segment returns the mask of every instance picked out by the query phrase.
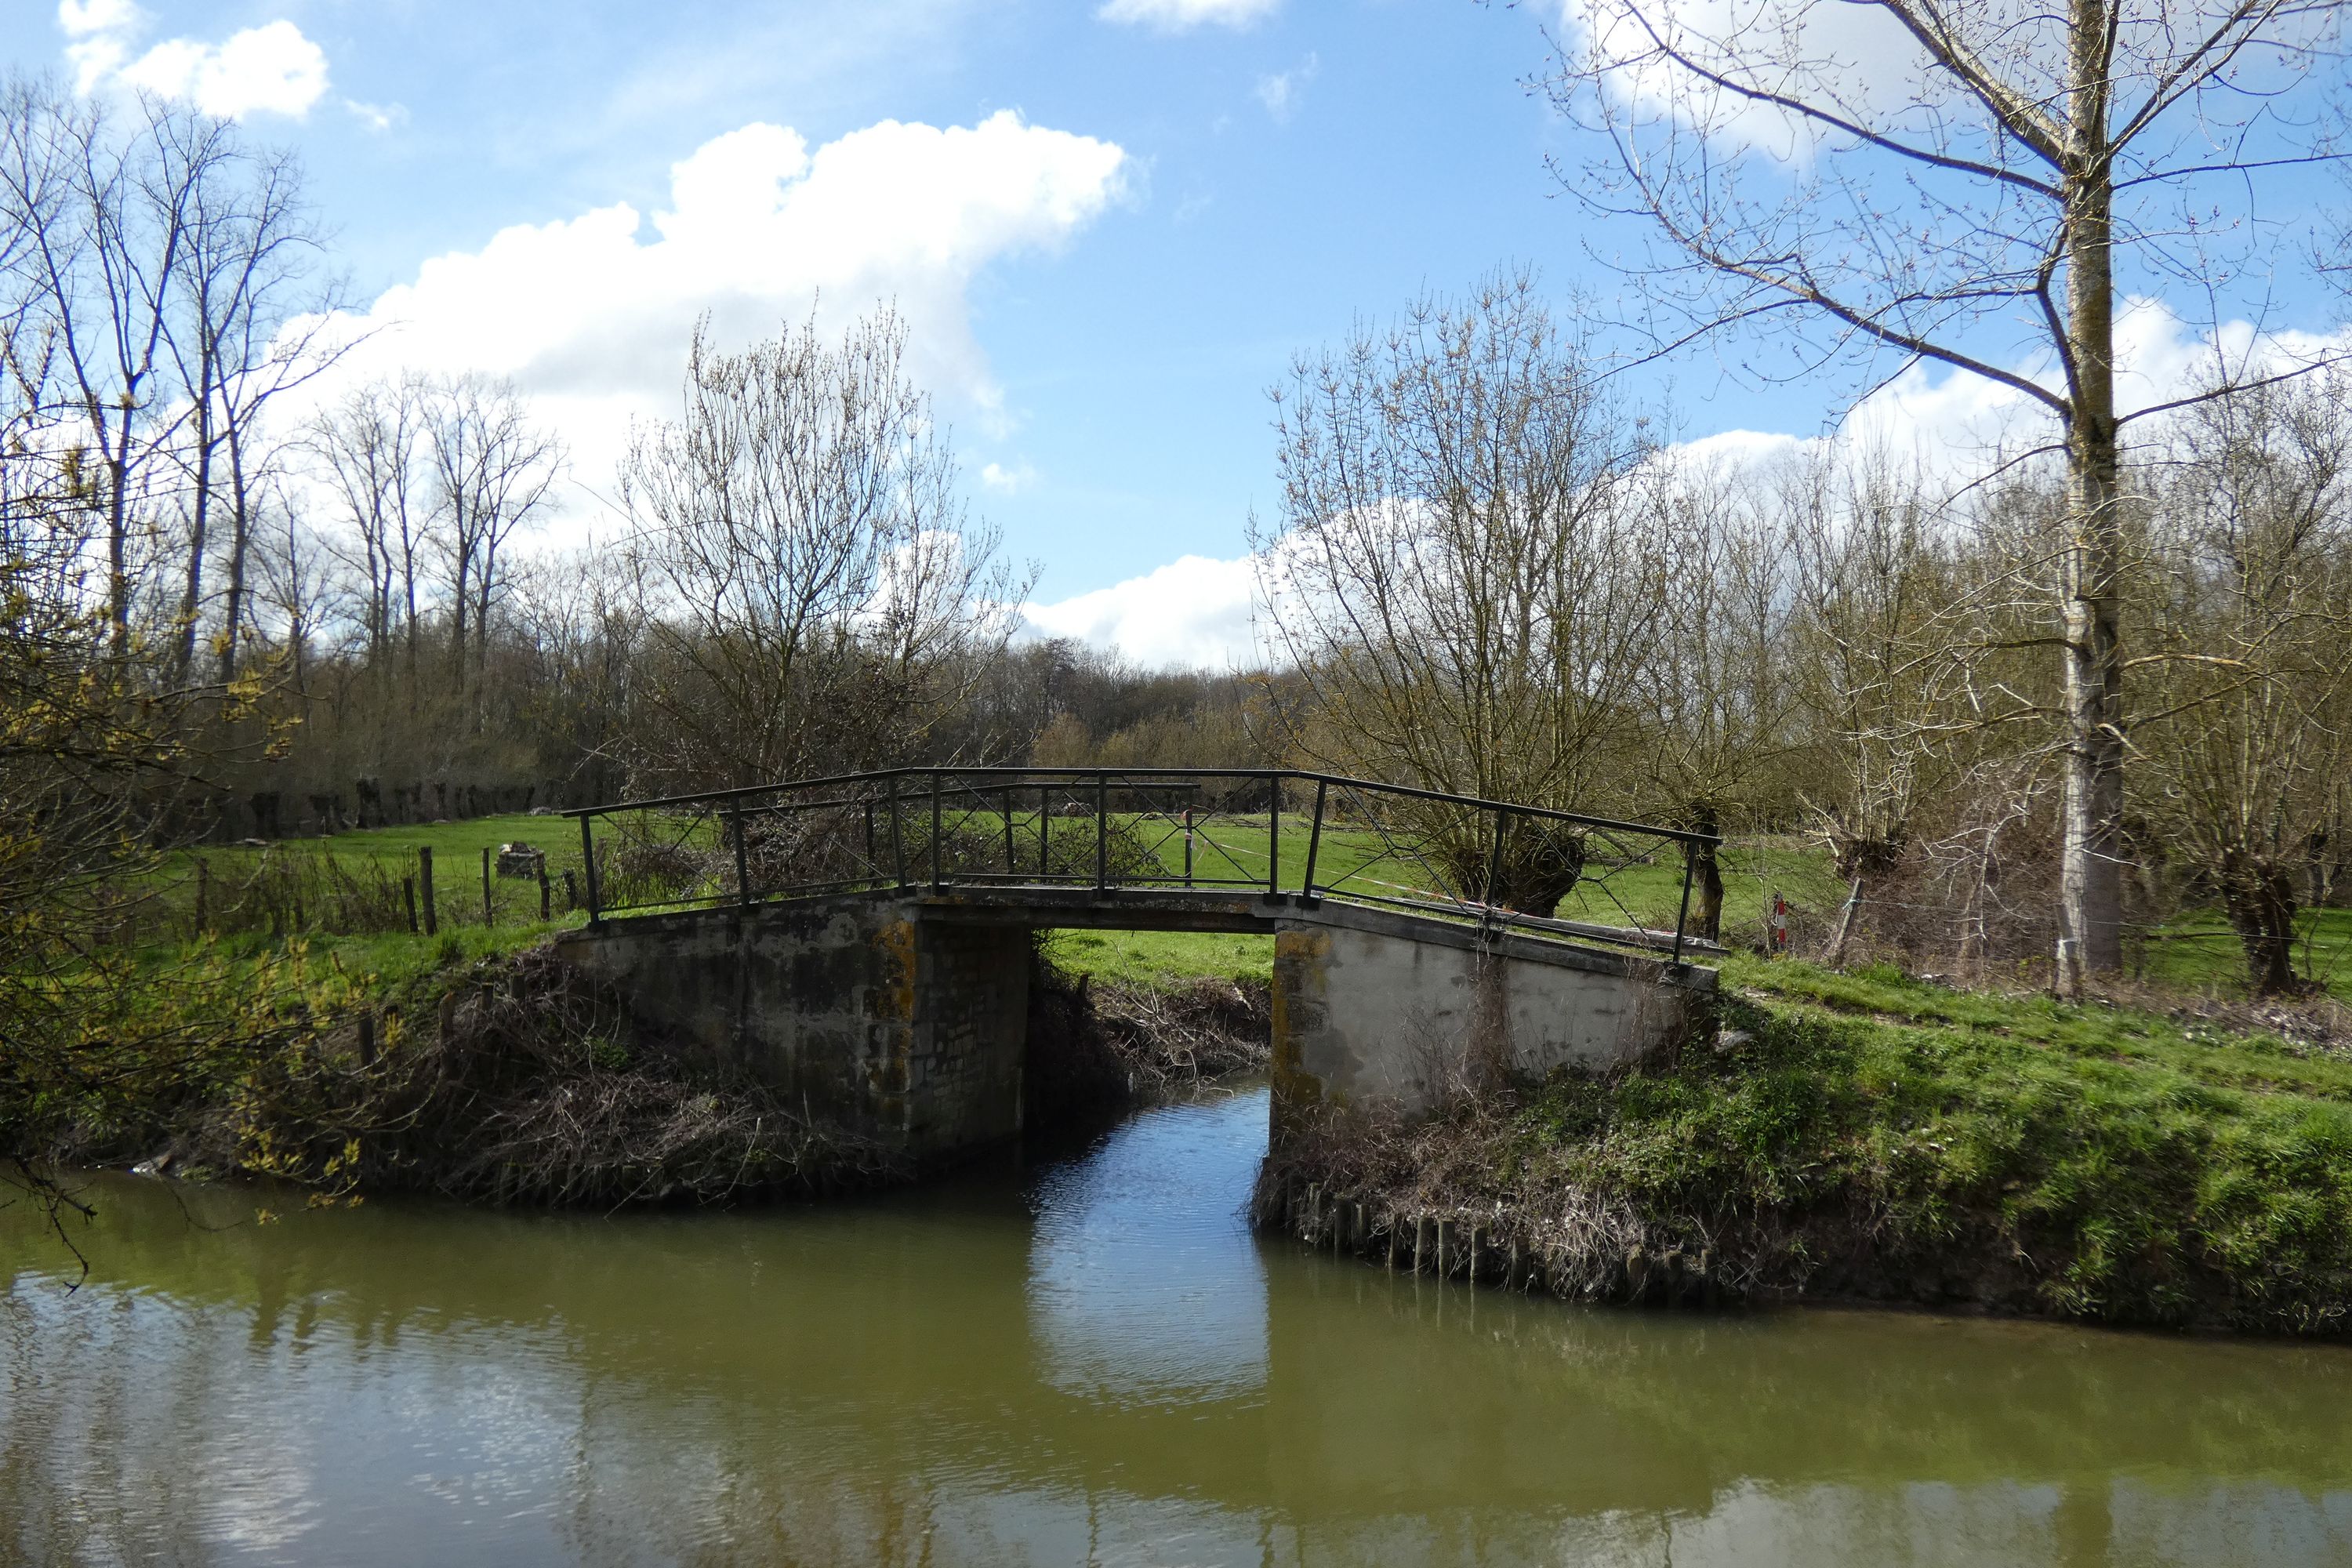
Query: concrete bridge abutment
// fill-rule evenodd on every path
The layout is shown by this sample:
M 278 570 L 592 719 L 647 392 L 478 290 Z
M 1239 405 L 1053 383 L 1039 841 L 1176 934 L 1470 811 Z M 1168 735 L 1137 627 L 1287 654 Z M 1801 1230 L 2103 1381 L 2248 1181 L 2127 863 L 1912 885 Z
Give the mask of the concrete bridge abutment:
M 570 934 L 558 943 L 561 955 L 622 991 L 638 1019 L 678 1041 L 698 1067 L 721 1075 L 740 1074 L 799 1100 L 811 1117 L 881 1144 L 919 1165 L 936 1164 L 1019 1134 L 1028 999 L 1028 928 L 929 920 L 918 900 L 858 897 L 648 915 Z
M 1322 1112 L 1377 1105 L 1420 1115 L 1514 1074 L 1538 1077 L 1563 1068 L 1600 1070 L 1630 1063 L 1682 1037 L 1700 1018 L 1717 979 L 1714 971 L 1636 953 L 1528 938 L 1353 907 L 1326 905 L 1324 918 L 1286 923 L 1277 931 L 1273 990 L 1273 1113 L 1275 1137 Z
M 1384 1103 L 1410 1114 L 1433 1108 L 1505 1070 L 1538 1074 L 1566 1066 L 1601 1068 L 1635 1059 L 1687 1029 L 1716 982 L 1713 971 L 1599 947 L 1483 931 L 1468 924 L 1295 896 L 1010 888 L 940 894 L 901 889 L 637 916 L 565 935 L 559 954 L 621 991 L 640 1021 L 675 1040 L 707 1071 L 748 1077 L 800 1101 L 811 1117 L 877 1143 L 921 1168 L 1013 1139 L 1022 1131 L 1032 931 L 1048 927 L 1265 931 L 1274 933 L 1273 1136 L 1327 1111 Z

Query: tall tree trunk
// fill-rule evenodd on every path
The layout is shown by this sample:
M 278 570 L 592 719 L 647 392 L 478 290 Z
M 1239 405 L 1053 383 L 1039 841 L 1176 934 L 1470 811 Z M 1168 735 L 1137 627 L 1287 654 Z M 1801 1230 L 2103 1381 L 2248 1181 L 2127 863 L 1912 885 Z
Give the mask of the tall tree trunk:
M 1710 942 L 1719 941 L 1724 887 L 1720 871 L 1717 844 L 1690 844 L 1691 903 L 1688 924 L 1691 933 Z M 1720 832 L 1719 813 L 1711 803 L 1695 803 L 1685 814 L 1687 826 L 1694 831 L 1713 835 Z
M 462 695 L 466 689 L 467 661 L 473 562 L 471 542 L 466 534 L 467 520 L 461 506 L 456 515 L 451 667 L 452 692 Z
M 478 599 L 475 634 L 477 646 L 476 679 L 472 722 L 477 732 L 480 732 L 485 721 L 484 706 L 488 687 L 488 629 L 495 554 L 494 547 L 486 546 L 478 572 Z
M 2062 934 L 2058 984 L 2064 994 L 2078 993 L 2085 975 L 2114 973 L 2122 967 L 2120 825 L 2123 803 L 2122 674 L 2118 604 L 2122 552 L 2114 374 L 2114 308 L 2111 258 L 2113 182 L 2106 161 L 2108 0 L 2075 0 L 2067 233 L 2067 337 L 2071 358 L 2071 409 L 2066 437 L 2069 468 L 2069 542 L 2063 563 L 2065 782 L 2061 874 Z
M 1989 907 L 1993 875 L 1994 846 L 1998 825 L 1984 829 L 1981 847 L 1976 860 L 1975 873 L 1962 916 L 1962 930 L 1956 968 L 1961 975 L 1982 979 L 1990 950 Z
M 127 395 L 122 405 L 115 450 L 109 455 L 109 584 L 108 598 L 111 655 L 118 662 L 127 658 L 129 651 L 129 607 L 127 478 L 130 467 L 131 402 Z
M 1852 879 L 1848 899 L 1844 904 L 1826 962 L 1833 966 L 1843 963 L 1864 894 L 1864 877 L 1858 873 Z
M 233 425 L 229 432 L 232 539 L 227 582 L 228 601 L 219 665 L 219 679 L 225 684 L 235 679 L 237 670 L 240 643 L 244 633 L 244 610 L 247 597 L 246 584 L 250 533 L 250 509 L 247 487 L 242 467 L 240 437 Z
M 402 572 L 408 710 L 412 718 L 417 713 L 420 702 L 421 669 L 415 548 L 408 532 L 409 524 L 403 514 Z
M 303 708 L 304 721 L 308 723 L 311 701 L 308 687 L 306 653 L 307 624 L 303 613 L 299 543 L 289 517 L 287 543 L 287 577 L 289 589 L 288 609 L 289 622 L 288 634 L 295 692 Z M 239 525 L 239 548 L 242 552 L 245 530 Z M 245 511 L 240 489 L 239 513 Z
M 173 667 L 174 685 L 184 685 L 193 666 L 210 512 L 211 445 L 209 389 L 207 384 L 194 412 L 197 445 L 196 469 L 192 498 L 188 565 L 179 616 Z

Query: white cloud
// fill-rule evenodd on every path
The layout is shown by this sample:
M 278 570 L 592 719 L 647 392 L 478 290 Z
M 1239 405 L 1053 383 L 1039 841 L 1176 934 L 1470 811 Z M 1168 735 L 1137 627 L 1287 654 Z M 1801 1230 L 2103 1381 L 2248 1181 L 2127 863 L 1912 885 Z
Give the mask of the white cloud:
M 60 0 L 57 20 L 68 40 L 66 50 L 79 91 L 88 93 L 110 81 L 189 102 L 207 113 L 235 120 L 266 112 L 302 119 L 328 89 L 328 62 L 324 52 L 292 22 L 281 19 L 238 31 L 216 45 L 182 37 L 158 43 L 133 58 L 132 46 L 150 23 L 149 16 L 129 0 Z
M 120 68 L 128 52 L 128 40 L 145 26 L 146 16 L 131 0 L 59 0 L 58 24 L 69 40 L 64 53 L 74 69 L 77 90 L 86 94 Z
M 405 124 L 410 113 L 404 105 L 397 102 L 384 105 L 374 104 L 357 100 L 347 99 L 343 100 L 343 108 L 370 131 L 378 133 L 384 133 Z
M 2014 389 L 1968 373 L 1917 364 L 1859 404 L 1834 436 L 1733 429 L 1675 444 L 1665 456 L 1670 461 L 1696 463 L 1727 484 L 1762 479 L 1786 461 L 1831 440 L 1915 458 L 1929 479 L 1952 483 L 1982 475 L 1989 458 L 2055 438 L 2056 425 L 2042 406 Z M 1024 605 L 1025 619 L 1039 635 L 1073 637 L 1154 667 L 1224 668 L 1255 664 L 1264 655 L 1254 620 L 1258 557 L 1223 561 L 1188 555 L 1144 574 L 1055 602 Z M 2155 407 L 2208 385 L 2223 363 L 2237 375 L 2266 374 L 2352 352 L 2352 328 L 2330 334 L 2294 331 L 2262 332 L 2244 321 L 2226 323 L 2218 332 L 2201 331 L 2154 300 L 2131 300 L 2118 316 L 2118 404 L 2126 412 Z
M 992 460 L 985 464 L 980 473 L 981 481 L 987 489 L 1007 495 L 1013 494 L 1029 487 L 1035 479 L 1035 469 L 1024 463 L 1009 469 Z
M 575 473 L 593 489 L 606 484 L 633 418 L 673 413 L 693 323 L 705 314 L 725 347 L 773 336 L 816 308 L 821 330 L 835 331 L 881 302 L 894 304 L 909 328 L 914 373 L 946 406 L 1000 420 L 1002 397 L 971 330 L 967 289 L 980 270 L 1009 256 L 1058 247 L 1120 195 L 1128 157 L 1116 143 L 1027 124 L 1008 110 L 967 128 L 884 121 L 814 149 L 793 129 L 757 122 L 711 140 L 672 166 L 669 204 L 648 218 L 625 203 L 499 231 L 478 250 L 436 256 L 343 326 L 354 336 L 373 334 L 338 367 L 335 383 L 407 368 L 434 374 L 475 371 L 511 377 L 571 445 Z
M 1319 68 L 1319 57 L 1310 52 L 1301 63 L 1291 70 L 1261 77 L 1255 89 L 1257 97 L 1271 116 L 1278 122 L 1288 121 L 1297 109 L 1306 83 L 1313 79 Z
M 1051 604 L 1024 605 L 1026 618 L 1042 635 L 1074 638 L 1099 647 L 1114 647 L 1148 667 L 1221 668 L 1254 665 L 1258 656 L 1252 619 L 1257 560 L 1251 555 L 1229 562 L 1190 554 L 1141 576 Z
M 1670 450 L 1681 457 L 1705 463 L 1718 463 L 1736 468 L 1765 464 L 1804 445 L 1808 438 L 1787 434 L 1733 429 L 1676 444 Z
M 1273 13 L 1281 0 L 1107 0 L 1096 14 L 1104 21 L 1147 26 L 1164 32 L 1182 31 L 1205 25 L 1219 25 L 1236 28 L 1246 26 Z
M 1950 85 L 1930 75 L 1916 42 L 1891 15 L 1871 5 L 1811 5 L 1801 0 L 1674 0 L 1637 5 L 1635 0 L 1562 0 L 1562 37 L 1570 51 L 1606 66 L 1605 89 L 1619 102 L 1703 130 L 1725 150 L 1751 150 L 1784 163 L 1807 163 L 1817 149 L 1822 132 L 1801 116 L 1719 88 L 1664 57 L 1666 47 L 1730 79 L 1765 89 L 1787 87 L 1784 57 L 1802 60 L 1807 96 L 1855 121 L 1890 129 L 1935 117 L 1965 118 L 1966 108 L 1947 102 Z
M 58 8 L 58 26 L 71 37 L 131 31 L 144 24 L 144 15 L 131 0 L 61 0 Z

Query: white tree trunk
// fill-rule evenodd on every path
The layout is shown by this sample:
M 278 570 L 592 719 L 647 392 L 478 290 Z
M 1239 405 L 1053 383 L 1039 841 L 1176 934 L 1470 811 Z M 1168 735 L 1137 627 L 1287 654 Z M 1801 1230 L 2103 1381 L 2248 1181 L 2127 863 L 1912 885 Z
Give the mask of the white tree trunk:
M 2107 163 L 2107 0 L 2076 0 L 2068 192 L 2066 335 L 2073 381 L 2068 437 L 2070 540 L 2063 564 L 2065 789 L 2063 819 L 2059 988 L 2072 994 L 2085 975 L 2117 972 L 2122 963 L 2120 824 L 2123 805 L 2122 672 L 2118 602 L 2122 549 L 2114 375 L 2114 310 L 2111 258 L 2113 184 Z

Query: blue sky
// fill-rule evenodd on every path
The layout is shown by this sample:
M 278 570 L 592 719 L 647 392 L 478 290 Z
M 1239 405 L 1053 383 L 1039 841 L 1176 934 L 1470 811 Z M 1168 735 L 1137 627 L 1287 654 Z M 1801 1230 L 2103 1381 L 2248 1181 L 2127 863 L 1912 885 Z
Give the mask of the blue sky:
M 1231 563 L 1244 554 L 1247 514 L 1274 501 L 1267 389 L 1293 353 L 1507 260 L 1539 266 L 1550 290 L 1612 308 L 1621 282 L 1589 254 L 1638 256 L 1641 232 L 1600 226 L 1554 184 L 1545 155 L 1581 151 L 1528 80 L 1546 68 L 1545 11 L 1452 0 L 803 0 L 532 5 L 506 0 L 257 0 L 242 3 L 8 0 L 10 64 L 148 83 L 206 101 L 302 150 L 359 307 L 419 321 L 388 338 L 434 368 L 474 361 L 543 395 L 575 446 L 574 526 L 588 519 L 628 413 L 657 410 L 698 310 L 740 339 L 807 310 L 814 292 L 835 313 L 896 297 L 971 475 L 973 506 L 1003 527 L 1010 554 L 1038 563 L 1045 625 L 1124 641 L 1146 658 L 1215 658 L 1247 595 L 1235 569 L 1149 574 L 1187 555 Z M 1724 378 L 1704 350 L 1633 384 L 1636 397 L 1673 396 L 1680 431 L 1815 435 L 1840 406 L 1845 384 L 1755 393 Z M 695 198 L 673 172 L 702 152 Z

